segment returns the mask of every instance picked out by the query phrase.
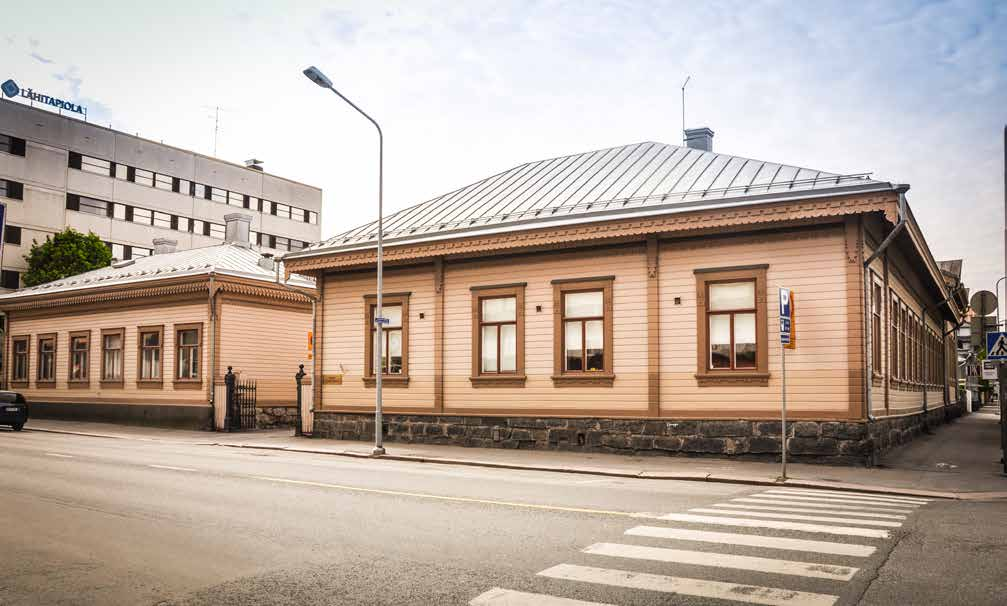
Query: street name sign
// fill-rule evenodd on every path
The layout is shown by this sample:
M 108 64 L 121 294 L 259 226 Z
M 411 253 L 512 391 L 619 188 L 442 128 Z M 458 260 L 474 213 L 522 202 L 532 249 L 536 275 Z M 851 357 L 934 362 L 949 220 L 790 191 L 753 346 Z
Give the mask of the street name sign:
M 987 360 L 1007 360 L 1007 332 L 999 331 L 1001 332 L 986 332 L 986 338 Z

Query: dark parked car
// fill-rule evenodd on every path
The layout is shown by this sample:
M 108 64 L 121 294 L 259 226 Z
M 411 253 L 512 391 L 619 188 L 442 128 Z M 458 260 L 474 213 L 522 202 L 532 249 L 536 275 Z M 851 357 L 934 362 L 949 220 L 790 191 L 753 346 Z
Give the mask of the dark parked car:
M 28 405 L 24 397 L 19 393 L 11 391 L 0 391 L 0 425 L 9 425 L 16 431 L 20 431 L 28 420 Z

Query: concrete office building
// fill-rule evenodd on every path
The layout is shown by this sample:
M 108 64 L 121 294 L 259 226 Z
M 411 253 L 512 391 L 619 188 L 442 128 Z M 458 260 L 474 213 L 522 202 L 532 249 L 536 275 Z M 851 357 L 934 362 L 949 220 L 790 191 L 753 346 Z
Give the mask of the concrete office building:
M 0 286 L 4 291 L 18 288 L 27 265 L 24 259 L 34 240 L 43 241 L 47 236 L 68 227 L 96 234 L 109 245 L 115 259 L 124 260 L 151 255 L 155 238 L 176 240 L 181 250 L 221 244 L 224 240 L 224 216 L 239 208 L 251 215 L 251 244 L 262 253 L 281 253 L 299 250 L 320 238 L 321 189 L 262 172 L 261 166 L 238 165 L 15 102 L 0 100 L 0 198 L 8 206 Z

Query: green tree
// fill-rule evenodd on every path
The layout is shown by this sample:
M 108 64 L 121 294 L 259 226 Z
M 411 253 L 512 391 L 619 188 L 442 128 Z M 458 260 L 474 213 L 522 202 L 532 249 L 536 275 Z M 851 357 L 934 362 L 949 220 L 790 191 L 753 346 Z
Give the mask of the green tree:
M 111 252 L 101 239 L 93 233 L 83 234 L 70 227 L 47 238 L 42 244 L 34 241 L 26 258 L 29 270 L 23 274 L 23 282 L 26 287 L 40 284 L 108 266 L 112 259 Z

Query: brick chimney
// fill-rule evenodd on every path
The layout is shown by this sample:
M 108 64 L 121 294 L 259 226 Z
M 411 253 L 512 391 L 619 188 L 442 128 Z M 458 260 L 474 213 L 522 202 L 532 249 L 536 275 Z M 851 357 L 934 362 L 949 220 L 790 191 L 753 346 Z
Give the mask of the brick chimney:
M 251 216 L 240 213 L 232 213 L 224 216 L 225 226 L 225 242 L 238 245 L 246 248 L 250 248 L 250 226 Z
M 178 242 L 177 240 L 166 238 L 156 238 L 152 240 L 153 248 L 153 254 L 158 255 L 167 254 L 176 252 Z

